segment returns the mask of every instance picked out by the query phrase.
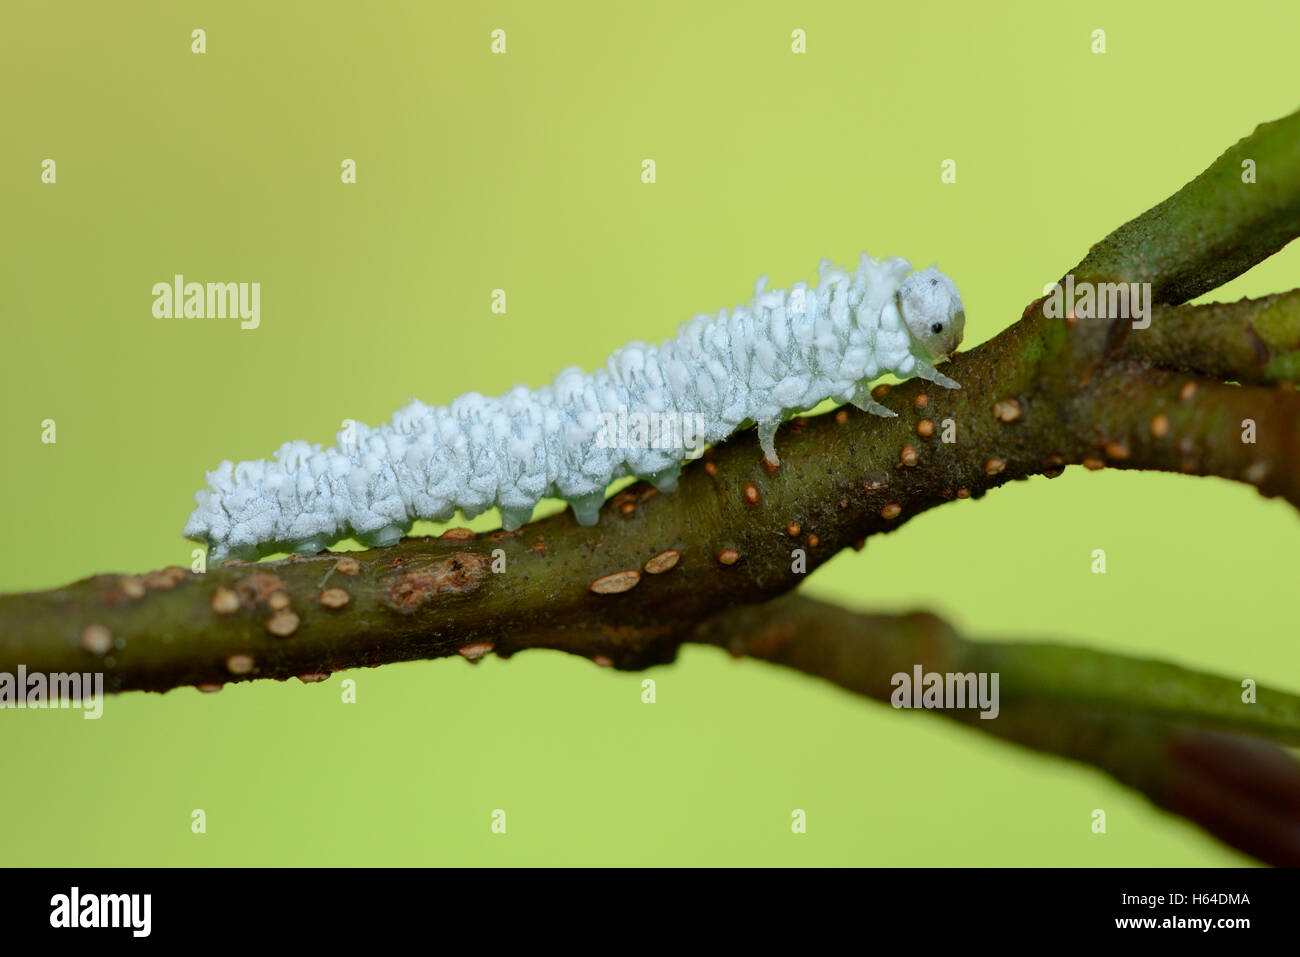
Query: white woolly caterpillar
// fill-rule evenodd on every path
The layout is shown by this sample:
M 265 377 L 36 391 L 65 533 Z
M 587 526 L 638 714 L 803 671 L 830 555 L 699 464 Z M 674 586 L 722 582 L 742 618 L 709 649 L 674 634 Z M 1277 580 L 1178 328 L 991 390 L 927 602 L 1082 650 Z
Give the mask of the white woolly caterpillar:
M 911 265 L 899 257 L 877 262 L 864 254 L 852 275 L 824 260 L 815 286 L 797 282 L 790 290 L 766 290 L 766 276 L 757 280 L 753 299 L 731 311 L 695 316 L 659 346 L 629 342 L 591 375 L 571 366 L 537 391 L 519 385 L 497 399 L 470 392 L 439 408 L 414 400 L 377 429 L 350 422 L 330 449 L 300 441 L 285 443 L 269 461 L 223 462 L 208 475 L 183 533 L 208 543 L 212 560 L 286 550 L 309 554 L 351 535 L 370 545 L 394 544 L 416 519 L 446 521 L 459 511 L 469 518 L 497 506 L 507 531 L 525 523 L 543 496 L 567 499 L 580 523 L 593 524 L 610 482 L 632 474 L 671 492 L 684 457 L 725 438 L 746 422 L 755 422 L 765 455 L 776 464 L 775 431 L 786 416 L 832 398 L 880 415 L 894 414 L 870 398 L 869 382 L 885 373 L 922 377 L 951 389 L 959 386 L 934 368 L 961 342 L 965 316 L 956 286 L 934 267 L 909 275 Z

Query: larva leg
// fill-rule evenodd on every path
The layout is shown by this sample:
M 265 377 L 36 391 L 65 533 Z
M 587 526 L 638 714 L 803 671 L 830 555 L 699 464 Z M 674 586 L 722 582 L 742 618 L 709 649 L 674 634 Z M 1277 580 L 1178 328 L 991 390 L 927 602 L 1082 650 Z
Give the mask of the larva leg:
M 869 387 L 865 385 L 859 385 L 850 401 L 856 407 L 863 411 L 884 417 L 897 417 L 896 413 L 885 406 L 875 401 L 871 396 Z
M 940 372 L 933 366 L 919 359 L 915 361 L 914 374 L 919 377 L 949 389 L 961 389 L 960 384 Z
M 777 419 L 758 423 L 758 434 L 760 446 L 769 465 L 776 467 L 780 465 L 780 461 L 775 449 L 775 436 L 781 420 Z
M 513 532 L 531 520 L 534 509 L 533 507 L 523 508 L 513 508 L 502 506 L 500 510 L 503 530 L 507 532 Z
M 659 491 L 670 493 L 676 491 L 678 483 L 678 478 L 681 470 L 680 465 L 675 465 L 643 477 L 648 481 Z
M 320 536 L 316 536 L 308 539 L 293 543 L 291 547 L 292 552 L 302 555 L 314 555 L 326 550 L 327 544 L 324 538 Z
M 388 525 L 368 533 L 356 535 L 359 540 L 368 547 L 384 547 L 396 544 L 400 541 L 403 535 L 403 530 L 395 525 Z
M 578 496 L 570 501 L 575 517 L 579 525 L 586 526 L 595 525 L 598 519 L 599 511 L 604 502 L 604 491 L 602 490 L 584 495 Z

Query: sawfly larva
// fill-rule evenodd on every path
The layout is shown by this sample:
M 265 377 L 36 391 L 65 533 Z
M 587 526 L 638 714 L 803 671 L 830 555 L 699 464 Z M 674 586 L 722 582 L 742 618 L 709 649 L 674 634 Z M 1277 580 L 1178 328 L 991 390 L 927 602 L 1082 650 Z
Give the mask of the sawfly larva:
M 300 441 L 285 443 L 269 461 L 223 462 L 210 472 L 183 533 L 208 543 L 211 560 L 287 551 L 310 554 L 351 535 L 370 546 L 395 544 L 417 519 L 447 521 L 458 511 L 468 518 L 498 506 L 506 531 L 528 522 L 539 499 L 556 496 L 569 502 L 579 523 L 594 525 L 608 484 L 630 474 L 672 491 L 683 460 L 754 422 L 765 456 L 776 465 L 776 428 L 787 416 L 832 398 L 880 415 L 895 414 L 870 398 L 869 383 L 880 375 L 918 376 L 951 389 L 959 385 L 934 368 L 961 343 L 965 317 L 957 286 L 934 266 L 915 273 L 904 258 L 871 259 L 864 253 L 852 274 L 823 260 L 816 285 L 799 282 L 788 290 L 768 290 L 761 276 L 751 301 L 730 311 L 695 316 L 658 347 L 635 341 L 613 352 L 604 367 L 589 375 L 572 366 L 537 391 L 521 385 L 494 399 L 470 392 L 441 407 L 413 400 L 377 429 L 350 423 L 330 449 Z M 661 423 L 658 438 L 641 423 Z

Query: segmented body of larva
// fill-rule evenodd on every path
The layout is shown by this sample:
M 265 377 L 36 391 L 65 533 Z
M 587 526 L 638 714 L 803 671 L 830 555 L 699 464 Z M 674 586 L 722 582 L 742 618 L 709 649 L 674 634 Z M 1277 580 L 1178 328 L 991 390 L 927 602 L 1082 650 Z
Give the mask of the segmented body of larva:
M 894 414 L 870 398 L 869 382 L 882 374 L 922 377 L 951 389 L 959 386 L 934 368 L 961 342 L 965 316 L 956 286 L 934 267 L 912 274 L 908 261 L 894 257 L 878 262 L 864 254 L 853 274 L 822 261 L 818 283 L 769 292 L 762 277 L 749 304 L 683 322 L 676 337 L 655 346 L 633 341 L 612 353 L 604 369 L 588 374 L 570 367 L 537 391 L 520 386 L 495 399 L 470 392 L 439 408 L 414 400 L 377 429 L 354 423 L 339 433 L 331 449 L 298 441 L 285 443 L 269 461 L 222 462 L 208 477 L 183 532 L 208 543 L 211 560 L 279 551 L 316 552 L 342 537 L 355 536 L 369 545 L 393 545 L 416 519 L 446 521 L 458 511 L 470 518 L 496 505 L 508 531 L 526 522 L 543 496 L 568 500 L 580 524 L 594 524 L 608 484 L 628 474 L 648 479 L 665 491 L 673 490 L 682 460 L 755 421 L 765 455 L 776 464 L 775 431 L 786 416 L 832 398 L 884 416 Z

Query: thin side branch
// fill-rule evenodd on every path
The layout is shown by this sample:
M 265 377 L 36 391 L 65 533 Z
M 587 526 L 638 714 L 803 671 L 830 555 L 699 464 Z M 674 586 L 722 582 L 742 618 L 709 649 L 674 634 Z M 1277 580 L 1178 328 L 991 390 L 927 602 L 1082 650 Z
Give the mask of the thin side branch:
M 1293 383 L 1300 380 L 1300 289 L 1255 299 L 1244 299 L 1230 303 L 1211 303 L 1195 306 L 1155 307 L 1150 328 L 1132 332 L 1126 336 L 1125 354 L 1159 368 L 1190 372 L 1217 379 L 1255 384 Z
M 1115 231 L 1097 244 L 1073 271 L 1077 281 L 1104 282 L 1151 282 L 1155 302 L 1179 304 L 1207 293 L 1272 255 L 1300 234 L 1300 116 L 1299 112 L 1258 126 L 1254 133 L 1232 146 L 1207 169 L 1172 196 Z
M 1260 687 L 1256 703 L 1244 703 L 1239 682 L 1167 664 L 1056 644 L 975 642 L 964 639 L 944 621 L 926 613 L 894 616 L 860 614 L 797 595 L 787 595 L 757 607 L 731 609 L 701 625 L 693 639 L 721 646 L 734 655 L 755 657 L 831 681 L 849 691 L 883 702 L 907 703 L 898 674 L 912 678 L 917 674 L 998 675 L 998 713 L 989 720 L 977 706 L 937 713 L 1013 743 L 1096 767 L 1145 795 L 1158 806 L 1192 820 L 1233 847 L 1276 866 L 1300 866 L 1300 765 L 1274 744 L 1300 745 L 1300 696 Z

